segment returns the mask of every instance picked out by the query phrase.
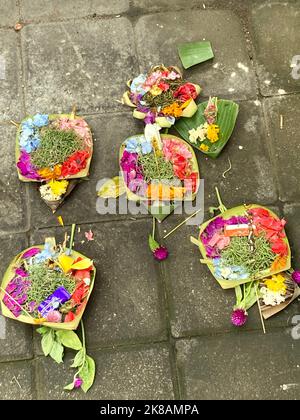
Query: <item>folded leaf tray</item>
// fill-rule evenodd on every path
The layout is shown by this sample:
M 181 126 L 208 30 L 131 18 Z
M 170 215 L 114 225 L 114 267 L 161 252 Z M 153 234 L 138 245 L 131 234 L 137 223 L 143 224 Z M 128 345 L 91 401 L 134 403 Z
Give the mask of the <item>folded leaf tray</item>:
M 16 320 L 23 323 L 35 325 L 41 325 L 52 328 L 56 329 L 65 330 L 76 330 L 79 324 L 82 317 L 91 294 L 94 286 L 94 282 L 96 274 L 96 269 L 93 263 L 93 271 L 91 272 L 91 276 L 88 295 L 86 296 L 85 301 L 82 307 L 80 312 L 76 315 L 75 319 L 69 322 L 57 323 L 43 321 L 40 319 L 35 319 L 25 314 L 21 314 L 20 316 L 16 317 L 6 306 L 3 301 L 5 294 L 2 289 L 0 292 L 0 297 L 1 309 L 3 316 Z M 1 288 L 5 290 L 8 284 L 15 276 L 14 269 L 24 253 L 34 247 L 30 247 L 19 254 L 13 259 L 8 268 L 4 276 L 2 281 Z M 78 252 L 73 249 L 71 255 L 76 258 L 80 257 L 82 258 L 86 258 L 85 256 Z M 44 245 L 35 245 L 34 248 L 38 248 L 42 250 L 45 248 Z
M 209 144 L 209 151 L 204 151 L 199 148 L 202 142 L 198 141 L 197 144 L 191 143 L 189 137 L 189 130 L 196 129 L 207 121 L 204 116 L 204 112 L 209 102 L 204 102 L 199 105 L 196 113 L 190 118 L 182 118 L 175 123 L 174 127 L 184 140 L 190 143 L 194 147 L 206 155 L 212 158 L 217 158 L 220 154 L 230 138 L 233 132 L 238 114 L 239 110 L 239 105 L 232 101 L 219 99 L 218 102 L 218 110 L 216 123 L 220 129 L 219 139 L 217 142 Z
M 201 225 L 200 230 L 199 239 L 197 240 L 191 237 L 191 241 L 198 246 L 203 258 L 202 262 L 206 264 L 213 275 L 223 289 L 229 289 L 255 280 L 259 280 L 281 272 L 289 270 L 291 267 L 291 251 L 287 237 L 283 229 L 284 235 L 283 240 L 287 247 L 288 252 L 285 264 L 281 266 L 276 269 L 269 269 L 259 272 L 254 278 L 252 277 L 244 279 L 236 280 L 228 280 L 221 278 L 216 275 L 216 269 L 213 263 L 213 259 L 208 256 L 206 250 L 205 246 L 201 240 L 201 236 L 210 223 L 219 217 L 221 217 L 224 219 L 228 219 L 234 216 L 245 216 L 245 206 L 239 206 L 226 211 Z M 280 220 L 275 213 L 268 209 L 262 206 L 253 204 L 246 207 L 248 211 L 249 209 L 260 208 L 268 211 L 270 215 L 277 220 Z
M 59 180 L 64 179 L 77 179 L 87 177 L 89 174 L 89 170 L 92 158 L 93 150 L 92 134 L 90 129 L 91 128 L 87 127 L 90 134 L 89 138 L 92 139 L 85 144 L 86 148 L 89 152 L 90 156 L 88 158 L 86 162 L 86 167 L 79 172 L 74 175 L 61 176 L 58 178 Z M 22 130 L 22 123 L 32 118 L 31 114 L 21 121 L 17 131 L 16 138 L 16 148 L 15 146 L 16 163 L 18 162 L 21 154 L 19 140 L 20 142 L 20 137 Z M 50 123 L 60 118 L 67 118 L 71 120 L 74 119 L 85 121 L 83 118 L 74 114 L 49 114 L 49 123 Z M 21 181 L 26 182 L 33 182 L 46 181 L 43 179 L 39 180 L 28 178 L 22 175 L 19 169 L 17 168 L 18 172 L 18 176 Z
M 167 216 L 173 212 L 176 207 L 176 203 L 184 201 L 193 201 L 197 194 L 199 188 L 200 182 L 200 174 L 197 159 L 193 149 L 188 143 L 181 139 L 173 135 L 167 134 L 162 134 L 161 137 L 162 141 L 165 139 L 174 139 L 181 142 L 188 148 L 192 155 L 192 171 L 197 173 L 198 175 L 197 185 L 195 190 L 193 193 L 182 198 L 177 198 L 165 205 L 162 199 L 158 204 L 155 200 L 151 200 L 147 197 L 138 195 L 134 193 L 127 187 L 123 172 L 120 166 L 120 170 L 122 174 L 126 192 L 128 200 L 134 201 L 138 201 L 145 205 L 148 211 L 160 222 L 164 220 Z M 129 136 L 120 147 L 119 160 L 120 161 L 123 155 L 125 148 L 125 142 L 131 138 Z M 142 133 L 131 137 L 137 138 L 143 138 L 144 136 Z

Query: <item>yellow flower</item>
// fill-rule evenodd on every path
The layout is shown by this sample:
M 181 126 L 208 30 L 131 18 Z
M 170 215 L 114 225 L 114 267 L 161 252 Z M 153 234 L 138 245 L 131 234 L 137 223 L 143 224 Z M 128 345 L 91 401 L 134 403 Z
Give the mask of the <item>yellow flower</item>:
M 207 137 L 209 141 L 213 143 L 219 140 L 219 135 L 220 129 L 217 125 L 213 124 L 209 124 L 207 130 Z
M 56 179 L 60 177 L 61 173 L 61 169 L 62 165 L 55 165 L 53 169 L 49 168 L 44 168 L 38 171 L 38 172 L 41 177 L 42 178 L 46 180 L 51 179 Z
M 151 88 L 150 93 L 154 96 L 158 96 L 162 93 L 162 89 L 161 89 L 156 85 L 155 85 Z
M 61 196 L 62 195 L 66 192 L 69 182 L 65 180 L 57 181 L 59 180 L 54 180 L 52 179 L 49 183 L 49 185 L 53 194 L 57 196 Z
M 209 147 L 207 145 L 203 144 L 201 144 L 200 149 L 201 150 L 205 152 L 209 151 Z
M 285 277 L 279 274 L 280 275 L 273 275 L 271 279 L 269 279 L 265 280 L 265 284 L 269 290 L 275 292 L 279 292 L 285 294 L 287 288 L 285 282 Z
M 176 118 L 180 117 L 182 114 L 182 107 L 176 102 L 174 102 L 174 103 L 162 109 L 163 114 L 170 116 L 172 116 Z

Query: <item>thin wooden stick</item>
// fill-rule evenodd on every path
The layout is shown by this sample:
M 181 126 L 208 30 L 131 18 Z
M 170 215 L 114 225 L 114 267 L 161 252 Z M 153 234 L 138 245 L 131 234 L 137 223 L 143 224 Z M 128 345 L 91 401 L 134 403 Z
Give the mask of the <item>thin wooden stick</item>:
M 18 123 L 12 120 L 10 120 L 10 123 L 17 127 L 18 129 L 20 125 L 20 123 Z
M 265 334 L 266 334 L 266 330 L 263 317 L 260 304 L 259 299 L 259 297 L 257 291 L 257 287 L 255 288 L 256 294 L 258 307 L 261 321 L 263 332 Z
M 183 221 L 168 233 L 162 238 L 165 239 L 173 233 L 179 228 L 183 225 L 189 220 L 195 216 L 201 211 L 202 211 L 202 209 L 198 209 L 198 210 Z
M 71 233 L 69 248 L 69 253 L 71 254 L 73 246 L 74 238 L 75 234 L 76 224 L 72 224 Z
M 71 115 L 73 119 L 75 119 L 76 113 L 76 107 L 77 109 L 76 104 L 74 104 L 72 108 L 72 110 Z

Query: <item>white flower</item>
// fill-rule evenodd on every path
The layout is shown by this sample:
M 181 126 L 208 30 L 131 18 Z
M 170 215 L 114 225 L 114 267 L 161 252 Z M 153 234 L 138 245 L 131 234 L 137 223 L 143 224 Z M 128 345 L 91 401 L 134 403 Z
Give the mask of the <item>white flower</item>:
M 270 290 L 266 287 L 262 287 L 260 290 L 264 304 L 268 306 L 276 306 L 284 302 L 285 301 L 285 297 L 280 293 L 282 292 L 275 292 Z
M 61 195 L 58 195 L 58 196 L 53 193 L 49 185 L 47 184 L 45 184 L 40 186 L 39 190 L 42 198 L 47 201 L 56 201 L 60 199 L 61 197 Z
M 208 123 L 203 123 L 205 124 L 202 124 L 196 129 L 189 130 L 189 140 L 193 143 L 197 143 L 197 140 L 201 141 L 200 142 L 204 141 L 207 135 L 207 133 Z

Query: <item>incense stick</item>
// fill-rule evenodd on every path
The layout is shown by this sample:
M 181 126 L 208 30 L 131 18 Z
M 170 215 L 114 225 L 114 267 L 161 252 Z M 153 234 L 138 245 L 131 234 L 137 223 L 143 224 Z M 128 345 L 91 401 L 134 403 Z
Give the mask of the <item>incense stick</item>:
M 201 210 L 202 212 L 202 209 L 198 209 L 198 210 L 183 221 L 168 233 L 162 238 L 165 239 L 173 233 L 179 228 L 183 225 L 189 220 L 193 217 L 197 215 Z
M 261 321 L 263 332 L 265 334 L 266 334 L 266 330 L 263 317 L 260 304 L 259 299 L 259 297 L 257 291 L 257 287 L 255 287 L 256 294 L 258 307 Z

